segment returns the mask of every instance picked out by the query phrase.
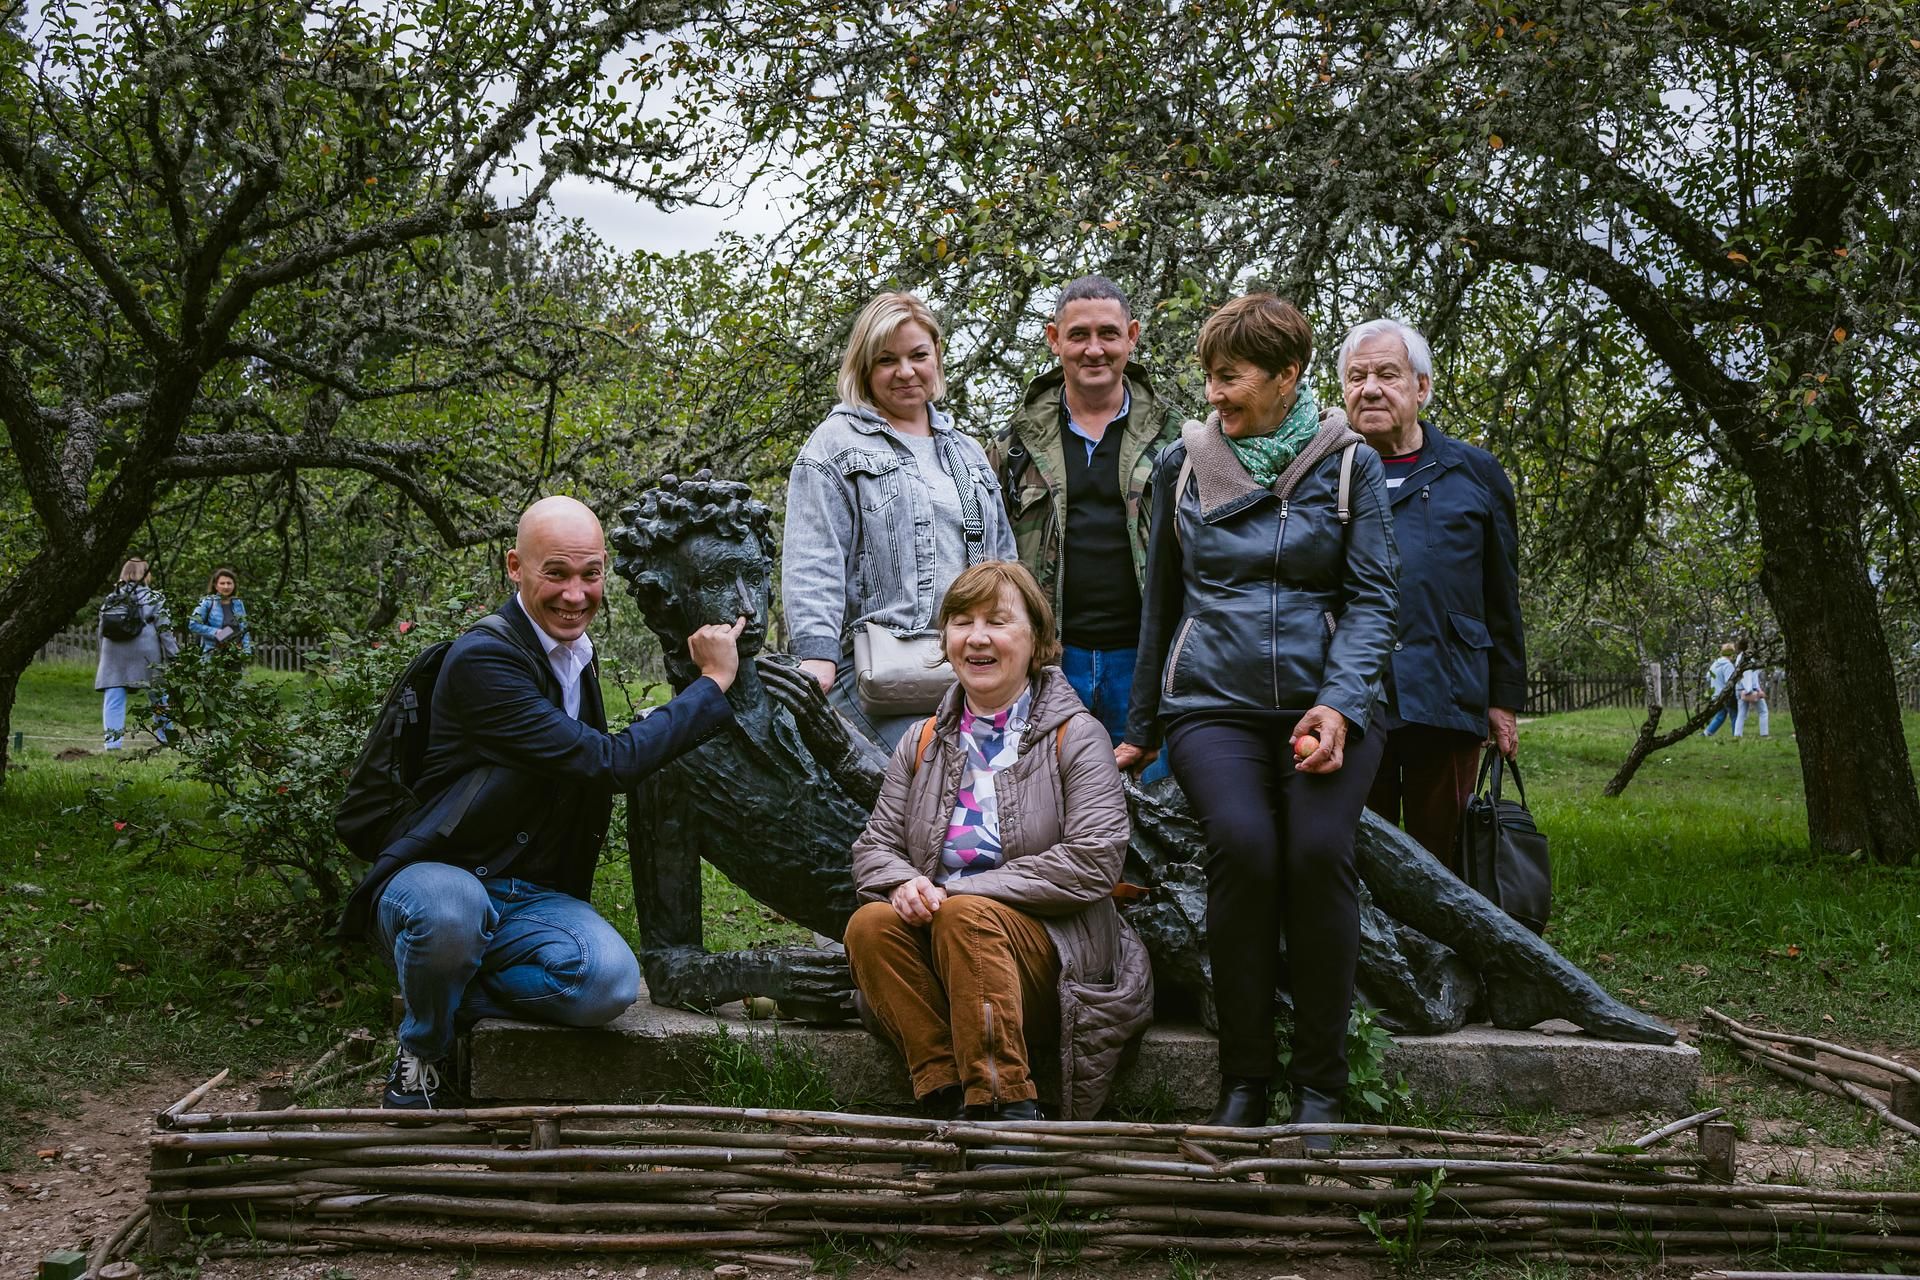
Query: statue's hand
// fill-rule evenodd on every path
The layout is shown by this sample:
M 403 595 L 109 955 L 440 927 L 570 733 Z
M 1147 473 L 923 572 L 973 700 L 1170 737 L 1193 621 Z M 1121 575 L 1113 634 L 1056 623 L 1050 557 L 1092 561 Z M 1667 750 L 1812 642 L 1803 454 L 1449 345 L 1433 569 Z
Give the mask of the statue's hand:
M 852 798 L 869 807 L 876 801 L 887 758 L 860 734 L 832 707 L 818 681 L 785 655 L 760 655 L 755 659 L 762 682 L 777 703 L 789 711 L 809 751 Z
M 855 1018 L 854 985 L 843 951 L 793 947 L 734 953 L 744 964 L 738 976 L 746 994 L 769 997 L 778 1003 L 784 1015 L 815 1023 L 834 1023 Z
M 844 737 L 851 732 L 838 715 L 834 713 L 819 682 L 803 670 L 788 656 L 761 654 L 755 660 L 762 682 L 778 703 L 786 708 L 807 731 L 809 738 L 816 732 L 836 733 Z M 827 725 L 815 725 L 814 721 L 827 721 Z

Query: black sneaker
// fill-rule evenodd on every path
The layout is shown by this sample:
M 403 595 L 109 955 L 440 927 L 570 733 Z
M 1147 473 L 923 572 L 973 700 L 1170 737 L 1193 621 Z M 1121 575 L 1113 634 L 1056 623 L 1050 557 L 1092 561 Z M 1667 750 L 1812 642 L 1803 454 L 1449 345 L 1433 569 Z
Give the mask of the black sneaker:
M 382 1106 L 389 1109 L 436 1110 L 465 1108 L 467 1100 L 454 1083 L 452 1060 L 427 1061 L 400 1049 L 386 1083 Z

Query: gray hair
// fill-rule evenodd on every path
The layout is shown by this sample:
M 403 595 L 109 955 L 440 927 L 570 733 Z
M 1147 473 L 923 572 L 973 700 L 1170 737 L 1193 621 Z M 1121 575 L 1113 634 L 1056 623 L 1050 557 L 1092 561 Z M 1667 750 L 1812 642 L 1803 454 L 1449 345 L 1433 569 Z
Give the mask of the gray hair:
M 1126 294 L 1115 282 L 1101 275 L 1088 275 L 1073 280 L 1062 288 L 1055 305 L 1054 318 L 1056 323 L 1066 306 L 1073 302 L 1087 300 L 1108 300 L 1118 302 L 1129 320 L 1133 318 L 1130 302 Z
M 1362 343 L 1376 336 L 1390 335 L 1400 339 L 1406 351 L 1413 375 L 1427 377 L 1427 390 L 1419 402 L 1422 407 L 1431 399 L 1433 388 L 1433 363 L 1429 344 L 1420 332 L 1401 322 L 1390 318 L 1380 318 L 1356 325 L 1348 332 L 1338 353 L 1337 370 L 1340 382 L 1344 386 L 1351 356 Z

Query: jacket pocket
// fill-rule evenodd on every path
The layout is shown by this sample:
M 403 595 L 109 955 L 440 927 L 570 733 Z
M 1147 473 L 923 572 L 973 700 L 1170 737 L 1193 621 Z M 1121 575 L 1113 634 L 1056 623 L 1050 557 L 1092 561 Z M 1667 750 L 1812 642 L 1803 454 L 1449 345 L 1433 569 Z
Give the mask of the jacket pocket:
M 1182 623 L 1168 657 L 1163 682 L 1163 694 L 1171 697 L 1178 663 L 1197 620 L 1196 616 L 1186 618 Z
M 1484 622 L 1480 619 L 1458 611 L 1449 611 L 1448 616 L 1455 633 L 1462 642 L 1472 649 L 1490 649 L 1492 645 L 1491 636 Z
M 839 458 L 839 467 L 844 481 L 853 491 L 854 499 L 865 512 L 876 513 L 886 509 L 898 497 L 900 462 L 894 455 L 865 450 L 850 450 Z

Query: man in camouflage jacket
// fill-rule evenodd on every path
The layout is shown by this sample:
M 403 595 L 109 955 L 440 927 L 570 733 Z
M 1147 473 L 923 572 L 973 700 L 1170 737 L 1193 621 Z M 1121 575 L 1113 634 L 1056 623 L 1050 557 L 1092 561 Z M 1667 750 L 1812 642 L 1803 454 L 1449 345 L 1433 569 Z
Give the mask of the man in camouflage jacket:
M 1141 332 L 1124 292 L 1104 277 L 1088 276 L 1065 286 L 1045 335 L 1060 364 L 1034 380 L 990 452 L 1013 525 L 1020 559 L 1033 571 L 1054 607 L 1065 649 L 1062 666 L 1075 691 L 1118 743 L 1125 727 L 1140 614 L 1140 585 L 1145 575 L 1147 504 L 1141 501 L 1160 449 L 1178 438 L 1183 416 L 1163 402 L 1144 371 L 1127 363 Z

